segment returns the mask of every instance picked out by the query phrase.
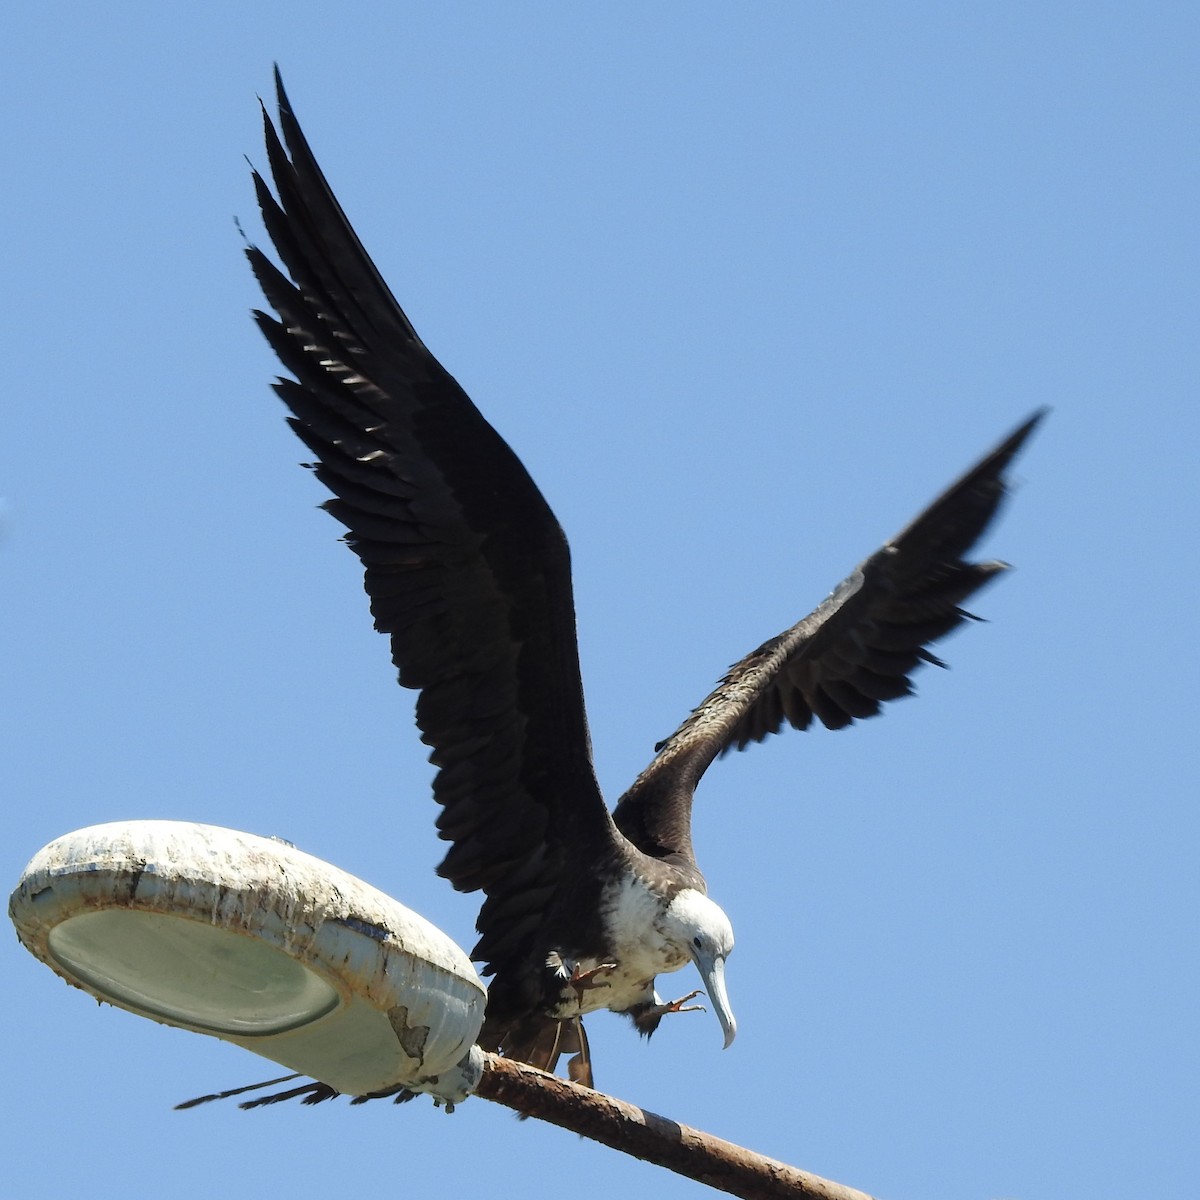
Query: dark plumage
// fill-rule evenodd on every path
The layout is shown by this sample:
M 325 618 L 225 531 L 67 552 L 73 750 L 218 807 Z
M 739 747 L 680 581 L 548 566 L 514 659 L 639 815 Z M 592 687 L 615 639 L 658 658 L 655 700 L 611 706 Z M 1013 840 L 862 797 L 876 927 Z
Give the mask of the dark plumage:
M 729 1043 L 735 1030 L 722 978 L 733 935 L 723 914 L 706 896 L 690 837 L 692 792 L 714 757 L 790 726 L 842 728 L 910 692 L 914 669 L 938 661 L 926 647 L 969 618 L 962 605 L 1005 567 L 964 557 L 991 522 L 1006 492 L 1005 471 L 1043 414 L 1028 419 L 899 534 L 862 563 L 813 613 L 743 658 L 673 734 L 609 815 L 592 770 L 581 686 L 567 542 L 551 511 L 517 457 L 424 346 L 355 235 L 312 155 L 277 77 L 281 140 L 264 112 L 269 165 L 276 193 L 254 173 L 265 225 L 287 274 L 255 247 L 247 255 L 275 316 L 256 313 L 260 327 L 290 376 L 275 385 L 332 498 L 324 506 L 348 529 L 345 540 L 362 561 L 375 627 L 389 637 L 401 684 L 419 691 L 415 715 L 434 762 L 439 835 L 451 844 L 438 872 L 462 891 L 484 891 L 474 956 L 492 978 L 482 1046 L 550 1068 L 568 1050 L 582 1058 L 574 1073 L 590 1080 L 580 1013 L 602 1006 L 626 1013 L 649 1035 L 667 1010 L 654 992 L 654 975 L 696 961 Z M 313 1085 L 283 1093 L 321 1099 L 330 1089 Z

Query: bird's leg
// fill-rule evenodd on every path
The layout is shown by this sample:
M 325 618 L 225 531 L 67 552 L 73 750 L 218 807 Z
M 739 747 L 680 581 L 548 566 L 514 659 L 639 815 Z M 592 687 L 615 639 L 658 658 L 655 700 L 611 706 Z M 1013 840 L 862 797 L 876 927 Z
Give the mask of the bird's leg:
M 705 1011 L 704 1006 L 687 1003 L 702 993 L 696 990 L 671 1002 L 663 1002 L 655 991 L 652 1000 L 631 1007 L 626 1012 L 642 1036 L 649 1037 L 655 1032 L 663 1016 L 672 1013 L 694 1011 Z

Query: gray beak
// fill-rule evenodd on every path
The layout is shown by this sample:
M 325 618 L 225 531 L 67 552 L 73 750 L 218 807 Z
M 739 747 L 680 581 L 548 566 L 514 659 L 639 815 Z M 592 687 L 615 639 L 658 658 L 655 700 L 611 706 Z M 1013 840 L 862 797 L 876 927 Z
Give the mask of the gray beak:
M 724 1047 L 728 1048 L 734 1040 L 737 1030 L 736 1021 L 732 1013 L 725 984 L 725 959 L 720 956 L 708 956 L 696 952 L 693 957 L 700 974 L 703 985 L 707 993 L 724 1034 Z

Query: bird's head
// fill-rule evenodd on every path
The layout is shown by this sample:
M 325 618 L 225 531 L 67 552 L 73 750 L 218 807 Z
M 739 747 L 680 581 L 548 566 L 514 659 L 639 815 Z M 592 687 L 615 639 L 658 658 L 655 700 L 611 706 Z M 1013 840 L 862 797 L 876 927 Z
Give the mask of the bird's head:
M 673 898 L 664 915 L 664 932 L 673 943 L 683 949 L 696 964 L 704 986 L 723 1031 L 725 1049 L 731 1045 L 736 1035 L 736 1021 L 731 1011 L 724 977 L 725 963 L 734 946 L 734 935 L 729 919 L 720 907 L 700 891 L 686 887 Z

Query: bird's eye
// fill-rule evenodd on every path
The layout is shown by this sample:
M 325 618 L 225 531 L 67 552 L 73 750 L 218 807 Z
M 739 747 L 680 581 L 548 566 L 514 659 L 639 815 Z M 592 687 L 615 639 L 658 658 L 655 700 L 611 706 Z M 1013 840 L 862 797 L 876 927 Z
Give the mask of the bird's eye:
M 692 942 L 693 946 L 697 949 L 700 949 L 702 945 L 701 937 L 698 935 L 693 937 Z

